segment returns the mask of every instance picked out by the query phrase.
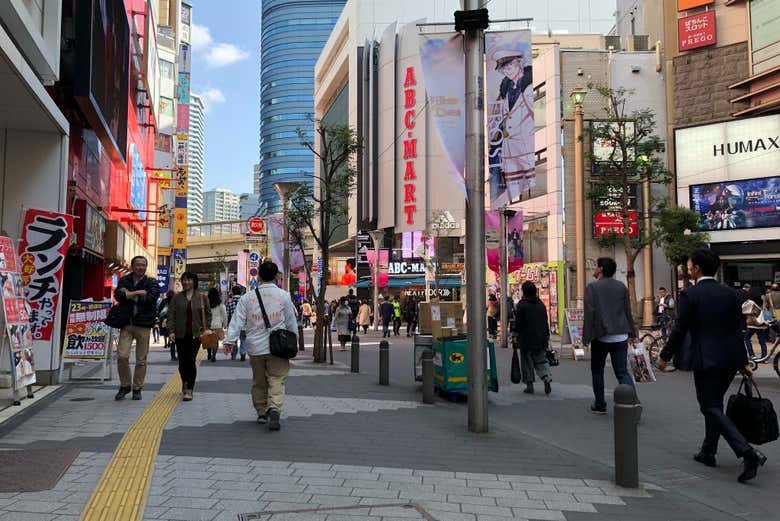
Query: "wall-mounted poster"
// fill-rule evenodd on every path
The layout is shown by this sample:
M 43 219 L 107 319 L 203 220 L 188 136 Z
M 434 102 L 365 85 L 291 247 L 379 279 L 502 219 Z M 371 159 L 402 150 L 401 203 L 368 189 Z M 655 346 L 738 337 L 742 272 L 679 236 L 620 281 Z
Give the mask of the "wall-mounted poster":
M 701 216 L 700 224 L 701 230 L 723 230 L 780 227 L 780 176 L 768 178 L 728 181 L 690 186 L 690 207 Z

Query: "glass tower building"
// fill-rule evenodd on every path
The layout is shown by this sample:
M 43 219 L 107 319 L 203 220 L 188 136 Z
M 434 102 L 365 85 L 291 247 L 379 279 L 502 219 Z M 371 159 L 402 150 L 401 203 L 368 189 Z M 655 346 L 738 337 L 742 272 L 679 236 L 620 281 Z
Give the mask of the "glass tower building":
M 259 180 L 261 213 L 273 214 L 281 211 L 279 198 L 272 184 L 278 182 L 312 182 L 314 164 L 312 153 L 301 144 L 295 129 L 303 129 L 310 137 L 313 133 L 313 116 L 314 66 L 326 41 L 342 10 L 346 0 L 262 0 L 261 58 L 260 163 Z

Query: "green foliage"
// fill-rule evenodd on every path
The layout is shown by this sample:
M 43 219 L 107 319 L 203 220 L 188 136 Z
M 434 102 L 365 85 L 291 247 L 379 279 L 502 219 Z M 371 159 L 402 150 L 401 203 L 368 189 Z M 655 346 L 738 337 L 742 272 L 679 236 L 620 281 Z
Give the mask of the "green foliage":
M 709 241 L 709 234 L 700 230 L 700 218 L 697 213 L 687 208 L 676 207 L 674 208 L 663 208 L 656 223 L 656 244 L 662 248 L 666 257 L 673 266 L 681 265 L 685 267 L 687 260 L 695 249 Z

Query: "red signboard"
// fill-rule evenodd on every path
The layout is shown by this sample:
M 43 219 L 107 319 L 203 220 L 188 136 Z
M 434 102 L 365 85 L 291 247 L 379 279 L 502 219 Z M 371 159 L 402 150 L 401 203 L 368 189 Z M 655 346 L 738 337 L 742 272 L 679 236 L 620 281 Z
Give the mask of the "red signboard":
M 0 272 L 19 272 L 18 262 L 17 262 L 15 245 L 9 237 L 0 237 Z
M 595 213 L 594 218 L 594 236 L 598 237 L 613 232 L 623 236 L 624 230 L 623 216 L 621 212 L 607 211 L 600 211 Z M 637 211 L 629 210 L 628 212 L 630 221 L 629 230 L 630 237 L 638 237 L 638 228 Z
M 685 17 L 678 19 L 678 43 L 679 51 L 685 51 L 716 44 L 715 11 L 707 11 L 694 15 Z
M 19 249 L 21 264 L 21 277 L 27 293 L 27 297 L 30 307 L 30 323 L 33 340 L 51 341 L 58 301 L 60 297 L 65 259 L 73 229 L 73 218 L 69 215 L 44 210 L 28 209 L 25 214 L 22 236 L 19 242 Z
M 258 217 L 252 217 L 247 221 L 247 225 L 250 232 L 255 233 L 262 233 L 264 229 L 265 224 L 264 220 Z

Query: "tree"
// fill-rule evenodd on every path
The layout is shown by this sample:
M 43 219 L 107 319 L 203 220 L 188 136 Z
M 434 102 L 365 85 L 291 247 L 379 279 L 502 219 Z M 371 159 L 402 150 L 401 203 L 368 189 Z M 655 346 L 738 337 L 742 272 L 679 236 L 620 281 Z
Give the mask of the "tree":
M 671 181 L 671 175 L 664 165 L 662 154 L 665 149 L 664 143 L 656 134 L 655 112 L 650 109 L 628 110 L 627 101 L 634 92 L 623 88 L 614 89 L 598 85 L 595 90 L 604 98 L 603 121 L 594 122 L 590 131 L 591 142 L 596 144 L 589 156 L 595 167 L 588 196 L 595 202 L 594 210 L 613 212 L 620 220 L 620 224 L 596 239 L 602 249 L 622 245 L 627 263 L 626 277 L 632 311 L 635 317 L 640 315 L 636 294 L 635 261 L 644 248 L 649 247 L 656 238 L 654 229 L 640 230 L 639 209 L 634 201 L 639 196 L 632 196 L 632 190 L 639 191 L 643 185 L 666 185 Z M 642 203 L 650 205 L 650 216 L 656 213 L 662 201 L 651 199 Z
M 311 267 L 304 263 L 308 286 L 312 288 L 317 316 L 314 340 L 314 361 L 320 363 L 326 362 L 326 325 L 323 319 L 326 292 L 329 280 L 329 262 L 331 241 L 340 228 L 348 226 L 351 219 L 349 215 L 349 199 L 356 186 L 356 175 L 355 164 L 356 154 L 363 146 L 355 130 L 347 125 L 328 125 L 320 121 L 315 121 L 315 141 L 305 132 L 299 129 L 298 135 L 302 145 L 311 150 L 319 164 L 319 171 L 314 177 L 314 185 L 301 184 L 289 195 L 289 208 L 287 214 L 287 225 L 290 232 L 291 243 L 297 244 L 304 251 L 304 235 L 311 236 L 322 259 L 319 288 L 314 287 Z
M 700 216 L 692 210 L 682 207 L 663 207 L 660 212 L 656 225 L 656 244 L 661 247 L 667 259 L 674 267 L 681 266 L 684 280 L 686 285 L 688 280 L 687 271 L 687 261 L 695 249 L 709 242 L 709 233 L 700 231 Z

